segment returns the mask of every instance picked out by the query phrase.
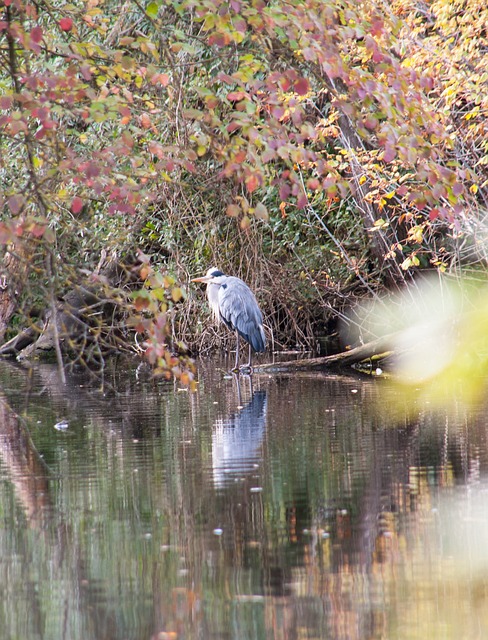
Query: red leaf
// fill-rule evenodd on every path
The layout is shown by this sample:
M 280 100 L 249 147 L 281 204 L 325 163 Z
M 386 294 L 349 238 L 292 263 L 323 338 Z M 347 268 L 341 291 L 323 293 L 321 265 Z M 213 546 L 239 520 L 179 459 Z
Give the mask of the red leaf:
M 297 94 L 302 96 L 307 94 L 310 89 L 310 87 L 309 83 L 307 79 L 302 77 L 297 80 L 294 84 L 294 89 Z
M 87 178 L 91 178 L 98 177 L 100 174 L 100 167 L 94 162 L 86 162 L 88 163 L 84 163 L 83 169 Z
M 230 217 L 237 217 L 241 212 L 241 208 L 236 204 L 229 204 L 226 209 L 226 215 Z
M 310 61 L 314 61 L 317 56 L 317 52 L 314 48 L 310 47 L 306 47 L 302 50 L 302 54 L 305 60 Z
M 137 297 L 134 301 L 134 306 L 137 311 L 141 311 L 145 309 L 149 306 L 149 302 L 146 298 L 142 297 Z
M 7 110 L 11 108 L 13 103 L 13 100 L 11 96 L 1 96 L 0 99 L 0 108 L 3 109 Z
M 291 85 L 290 81 L 286 76 L 282 76 L 279 80 L 279 84 L 282 91 L 288 91 Z
M 43 35 L 43 31 L 41 27 L 37 26 L 31 30 L 30 34 L 31 40 L 35 43 L 39 43 L 42 39 Z
M 285 109 L 281 106 L 276 106 L 271 109 L 271 114 L 275 119 L 279 120 L 283 117 L 285 113 Z
M 59 25 L 62 30 L 67 32 L 71 30 L 73 26 L 73 22 L 71 18 L 65 17 L 66 18 L 61 18 L 59 21 Z
M 219 103 L 218 98 L 214 96 L 206 96 L 205 99 L 206 106 L 210 109 L 213 109 L 217 107 Z
M 163 87 L 167 87 L 169 83 L 170 79 L 168 75 L 164 73 L 161 73 L 154 76 L 153 77 L 151 81 L 154 85 L 158 81 Z
M 82 210 L 83 206 L 83 201 L 80 197 L 76 196 L 72 199 L 71 208 L 72 213 L 77 214 Z
M 211 35 L 210 34 L 208 41 L 210 45 L 215 45 L 219 47 L 224 47 L 231 43 L 231 38 L 229 34 L 225 33 L 216 33 Z
M 43 237 L 46 228 L 45 225 L 35 224 L 33 224 L 30 230 L 31 234 L 36 238 L 40 238 Z
M 368 129 L 373 130 L 376 128 L 378 124 L 378 120 L 371 114 L 370 114 L 365 118 L 364 122 L 364 126 Z
M 126 117 L 130 117 L 131 115 L 131 111 L 129 107 L 125 105 L 119 105 L 118 110 L 121 116 Z
M 79 68 L 80 71 L 82 75 L 85 80 L 90 81 L 92 77 L 92 74 L 88 65 L 86 64 L 81 64 Z
M 286 201 L 289 196 L 291 192 L 291 189 L 289 185 L 285 183 L 282 183 L 279 188 L 279 196 L 282 201 Z
M 248 191 L 251 193 L 257 189 L 259 185 L 259 181 L 257 176 L 255 174 L 251 174 L 245 179 L 245 183 Z
M 231 76 L 225 73 L 221 72 L 217 74 L 217 79 L 221 82 L 225 84 L 231 84 L 235 82 L 235 79 Z
M 247 155 L 245 150 L 239 150 L 234 157 L 234 162 L 239 163 L 245 162 L 244 161 Z
M 306 194 L 302 191 L 301 191 L 297 198 L 297 203 L 296 203 L 298 208 L 301 209 L 305 208 L 308 204 L 309 202 Z
M 383 160 L 388 163 L 392 161 L 395 157 L 396 155 L 396 151 L 394 147 L 390 146 L 386 148 L 385 149 L 383 155 Z
M 125 145 L 130 149 L 132 149 L 134 145 L 134 141 L 130 133 L 126 130 L 122 133 L 121 137 Z
M 160 159 L 164 159 L 163 158 L 165 154 L 163 148 L 161 144 L 155 141 L 152 140 L 148 142 L 148 151 Z
M 307 186 L 310 190 L 315 191 L 320 188 L 320 181 L 316 178 L 310 178 L 307 182 Z
M 241 123 L 240 123 L 236 121 L 233 121 L 228 124 L 226 128 L 226 129 L 228 133 L 231 133 L 241 127 Z
M 379 64 L 384 61 L 385 57 L 378 49 L 375 49 L 372 56 L 372 59 L 374 63 Z
M 24 199 L 22 195 L 13 195 L 8 198 L 7 202 L 11 213 L 14 215 L 18 214 L 24 204 Z
M 371 26 L 370 33 L 375 36 L 379 36 L 383 34 L 384 29 L 384 25 L 383 21 L 379 18 L 376 18 L 372 20 Z
M 247 95 L 245 92 L 241 91 L 235 91 L 227 94 L 227 99 L 230 101 L 239 101 L 245 98 Z

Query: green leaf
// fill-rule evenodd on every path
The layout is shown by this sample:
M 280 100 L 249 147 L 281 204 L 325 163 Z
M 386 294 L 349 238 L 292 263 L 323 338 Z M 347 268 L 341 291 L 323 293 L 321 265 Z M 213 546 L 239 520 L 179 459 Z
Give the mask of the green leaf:
M 154 19 L 156 19 L 158 14 L 159 7 L 157 3 L 155 2 L 151 2 L 147 5 L 146 10 L 146 14 L 149 18 Z

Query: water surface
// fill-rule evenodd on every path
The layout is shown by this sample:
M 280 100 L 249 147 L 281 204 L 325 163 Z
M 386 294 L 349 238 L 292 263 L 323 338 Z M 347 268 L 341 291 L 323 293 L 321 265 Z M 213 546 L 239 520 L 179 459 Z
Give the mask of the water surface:
M 91 381 L 83 374 L 70 374 L 64 387 L 54 365 L 38 365 L 31 369 L 0 361 L 0 628 L 4 639 L 236 639 L 488 638 L 488 423 L 484 405 L 467 409 L 458 404 L 437 414 L 424 399 L 411 412 L 400 397 L 386 393 L 387 381 L 327 375 L 226 377 L 222 361 L 210 360 L 199 363 L 199 391 L 192 395 L 172 383 L 152 381 L 136 363 L 115 363 L 102 380 Z

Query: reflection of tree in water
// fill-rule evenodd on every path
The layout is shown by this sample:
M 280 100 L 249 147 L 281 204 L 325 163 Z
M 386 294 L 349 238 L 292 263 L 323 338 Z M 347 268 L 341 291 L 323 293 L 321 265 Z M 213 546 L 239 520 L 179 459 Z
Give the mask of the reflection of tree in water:
M 7 527 L 14 523 L 4 522 L 7 535 L 0 534 L 0 547 L 5 573 L 2 578 L 2 599 L 6 607 L 1 617 L 4 637 L 46 638 L 52 633 L 59 637 L 83 637 L 88 639 L 115 637 L 107 634 L 107 629 L 113 629 L 115 621 L 93 590 L 85 558 L 78 543 L 66 523 L 56 512 L 51 493 L 52 485 L 55 481 L 34 447 L 24 423 L 10 407 L 4 397 L 0 397 L 0 458 L 7 477 L 14 487 L 14 495 L 20 509 L 15 509 L 15 535 L 9 537 Z M 46 590 L 47 585 L 63 585 L 64 593 L 65 618 L 47 632 L 46 619 L 46 606 L 53 594 Z M 36 572 L 49 572 L 49 578 L 44 582 L 36 582 Z M 22 592 L 20 609 L 12 608 L 10 602 L 18 600 L 17 589 Z M 21 608 L 27 601 L 28 612 Z M 17 557 L 20 562 L 10 562 Z
M 49 475 L 27 444 L 19 439 L 15 413 L 3 417 L 2 464 L 18 504 L 15 518 L 26 526 L 15 533 L 17 553 L 52 569 L 53 585 L 66 584 L 66 605 L 88 638 L 95 627 L 115 639 L 137 627 L 145 638 L 165 629 L 189 637 L 229 637 L 229 629 L 235 629 L 238 637 L 295 638 L 306 629 L 309 636 L 345 638 L 387 637 L 392 617 L 406 615 L 403 578 L 406 567 L 422 566 L 427 539 L 433 554 L 438 541 L 427 538 L 439 488 L 474 482 L 488 472 L 485 413 L 436 416 L 425 409 L 413 420 L 402 417 L 401 407 L 372 405 L 381 395 L 381 386 L 352 378 L 254 378 L 255 392 L 247 381 L 224 380 L 218 370 L 203 380 L 201 393 L 191 396 L 170 392 L 163 396 L 153 385 L 124 385 L 121 394 L 104 395 L 74 383 L 63 388 L 50 367 L 35 370 L 43 383 L 32 390 L 48 399 L 53 415 L 92 421 L 89 430 L 70 428 L 66 434 L 53 433 L 51 462 L 59 475 Z M 47 617 L 45 602 L 32 589 L 32 621 Z M 94 476 L 85 479 L 76 466 L 85 460 Z M 124 624 L 122 606 L 132 621 Z
M 87 547 L 73 516 L 72 506 L 65 502 L 61 509 L 58 501 L 63 502 L 62 486 L 65 479 L 48 467 L 36 448 L 29 433 L 29 416 L 24 420 L 12 409 L 10 400 L 14 399 L 15 404 L 30 407 L 26 391 L 32 383 L 33 405 L 46 408 L 46 397 L 53 401 L 49 406 L 52 417 L 43 428 L 52 431 L 56 416 L 76 414 L 82 420 L 88 404 L 92 409 L 95 402 L 107 417 L 106 434 L 112 433 L 109 420 L 114 414 L 114 398 L 108 400 L 101 393 L 80 384 L 81 377 L 67 376 L 68 384 L 62 385 L 57 367 L 43 364 L 32 371 L 3 362 L 2 371 L 10 398 L 0 395 L 0 464 L 7 483 L 2 484 L 3 525 L 0 529 L 1 573 L 3 612 L 0 604 L 3 637 L 55 638 L 114 639 L 126 637 L 127 629 L 113 605 L 100 590 L 93 559 L 90 555 L 96 548 Z M 152 620 L 149 616 L 138 629 L 145 638 L 153 633 Z M 61 441 L 67 443 L 74 437 L 70 428 Z M 11 492 L 14 498 L 6 509 L 5 499 Z M 82 502 L 76 509 L 81 512 L 85 507 Z M 37 396 L 43 396 L 43 402 L 36 401 Z M 125 397 L 119 396 L 119 404 Z
M 422 526 L 415 532 L 415 522 L 432 522 L 432 507 L 439 487 L 475 481 L 479 474 L 479 450 L 486 451 L 486 428 L 483 422 L 468 433 L 465 427 L 466 416 L 442 417 L 427 413 L 412 422 L 405 418 L 399 423 L 399 408 L 384 407 L 383 415 L 371 409 L 375 387 L 356 381 L 340 380 L 335 397 L 333 382 L 326 386 L 312 399 L 304 399 L 296 380 L 276 381 L 268 389 L 268 431 L 260 480 L 265 490 L 258 496 L 249 496 L 249 484 L 227 489 L 224 530 L 233 532 L 234 537 L 224 536 L 228 563 L 260 576 L 259 585 L 270 621 L 277 615 L 270 613 L 278 606 L 285 611 L 290 634 L 300 619 L 318 620 L 313 598 L 328 604 L 321 611 L 319 626 L 330 629 L 332 638 L 377 637 L 389 622 L 389 612 L 397 606 L 394 595 L 397 577 L 392 570 L 394 566 L 408 565 L 408 553 L 422 548 Z M 352 402 L 339 387 L 360 390 Z M 271 495 L 271 487 L 280 487 L 282 496 Z M 482 440 L 482 447 L 472 446 L 478 438 Z
M 46 466 L 38 455 L 34 448 L 25 426 L 20 418 L 10 407 L 4 397 L 0 394 L 0 454 L 2 463 L 8 478 L 15 489 L 15 495 L 25 514 L 27 525 L 42 529 L 44 517 L 49 517 L 51 503 L 48 492 L 48 474 Z

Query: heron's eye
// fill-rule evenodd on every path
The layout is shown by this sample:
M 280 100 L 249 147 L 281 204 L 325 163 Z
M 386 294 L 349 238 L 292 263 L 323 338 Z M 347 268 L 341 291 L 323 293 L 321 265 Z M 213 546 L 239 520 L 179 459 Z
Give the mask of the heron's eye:
M 227 284 L 223 284 L 221 285 L 223 289 L 226 289 L 228 285 Z

